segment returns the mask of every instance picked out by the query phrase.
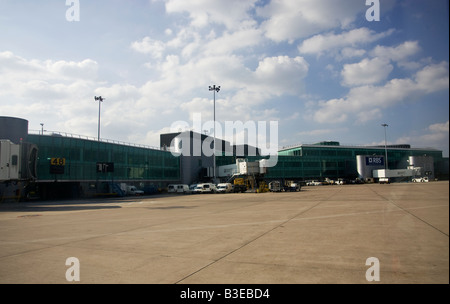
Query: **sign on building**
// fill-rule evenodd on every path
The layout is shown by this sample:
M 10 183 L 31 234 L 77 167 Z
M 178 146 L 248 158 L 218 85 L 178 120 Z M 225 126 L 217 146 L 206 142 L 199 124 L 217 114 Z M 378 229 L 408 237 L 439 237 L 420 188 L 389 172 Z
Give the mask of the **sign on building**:
M 51 158 L 50 161 L 50 174 L 64 174 L 65 170 L 66 160 L 65 158 Z
M 97 174 L 98 173 L 103 173 L 114 172 L 114 163 L 112 162 L 97 162 L 96 167 Z

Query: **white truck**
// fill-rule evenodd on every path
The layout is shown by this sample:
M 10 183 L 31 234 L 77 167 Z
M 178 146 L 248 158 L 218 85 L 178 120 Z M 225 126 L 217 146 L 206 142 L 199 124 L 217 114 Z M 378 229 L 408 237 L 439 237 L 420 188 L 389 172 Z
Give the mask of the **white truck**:
M 233 191 L 233 187 L 231 183 L 221 183 L 217 185 L 217 192 L 222 193 L 229 193 Z
M 144 194 L 144 191 L 140 190 L 139 190 L 134 186 L 127 186 L 126 189 L 126 194 L 128 195 L 139 196 Z
M 202 184 L 198 184 L 194 190 L 194 193 L 214 193 L 217 191 L 216 186 L 215 184 L 209 183 L 204 183 Z
M 191 192 L 191 191 L 188 185 L 186 184 L 179 184 L 177 185 L 176 186 L 176 191 L 177 193 L 190 194 Z
M 175 184 L 172 184 L 168 185 L 168 193 L 176 193 L 177 191 L 177 186 L 179 186 Z

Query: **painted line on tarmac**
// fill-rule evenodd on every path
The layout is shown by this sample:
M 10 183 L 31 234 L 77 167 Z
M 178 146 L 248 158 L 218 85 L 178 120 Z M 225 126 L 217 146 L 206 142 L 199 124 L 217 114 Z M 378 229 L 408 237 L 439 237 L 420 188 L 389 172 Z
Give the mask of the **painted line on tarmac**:
M 89 234 L 74 236 L 57 237 L 49 238 L 34 239 L 30 240 L 12 241 L 4 241 L 0 240 L 0 245 L 3 244 L 15 244 L 36 243 L 41 243 L 57 241 L 68 241 L 73 240 L 80 241 L 91 238 L 96 237 L 100 237 L 110 235 L 110 233 L 106 234 Z M 59 246 L 62 244 L 52 244 L 52 246 Z M 50 244 L 46 244 L 44 245 L 48 245 Z
M 441 230 L 430 223 L 411 212 L 408 210 L 414 210 L 414 208 L 405 208 L 398 205 L 395 201 L 380 194 L 373 189 L 371 188 L 369 188 L 370 190 L 378 196 L 380 197 L 387 202 L 388 202 L 395 206 L 401 210 L 407 213 L 413 217 L 424 223 L 432 228 L 448 237 L 449 237 L 449 234 Z
M 297 217 L 302 215 L 315 208 L 321 204 L 325 202 L 335 194 L 333 193 L 328 199 L 322 200 L 313 205 L 305 209 L 300 211 L 294 215 L 278 223 L 273 227 L 250 239 L 243 244 L 223 255 L 217 259 L 209 263 L 176 281 L 174 284 L 179 284 L 179 283 L 211 266 L 220 261 L 249 245 L 263 237 L 274 231 L 285 224 L 289 223 L 289 222 Z M 341 191 L 340 189 L 336 192 L 338 193 Z
M 310 217 L 303 218 L 293 219 L 293 221 L 307 220 L 322 219 L 339 217 L 352 216 L 365 215 L 383 213 L 388 213 L 405 211 L 404 209 L 400 208 L 399 208 L 395 210 L 388 210 L 366 211 L 360 212 L 346 213 L 329 215 Z M 427 206 L 408 208 L 408 210 L 425 209 L 437 208 L 444 207 L 448 207 L 448 205 L 436 205 L 434 206 Z
M 141 228 L 137 228 L 132 231 L 127 231 L 114 233 L 96 234 L 87 234 L 75 236 L 71 236 L 48 238 L 37 239 L 17 241 L 0 241 L 0 244 L 12 244 L 35 243 L 58 241 L 62 241 L 73 240 L 82 241 L 86 239 L 106 236 L 115 235 L 141 234 L 144 233 L 154 233 L 197 230 L 212 229 L 229 228 L 243 226 L 268 225 L 283 223 L 289 221 L 298 221 L 324 219 L 352 216 L 356 216 L 385 213 L 400 212 L 405 211 L 401 209 L 396 210 L 386 210 L 368 211 L 327 215 L 321 216 L 303 217 L 288 219 L 284 219 L 265 221 L 248 222 L 231 224 L 211 225 L 205 225 L 190 227 L 186 227 L 162 229 L 156 229 L 138 230 Z M 436 205 L 434 206 L 425 206 L 410 208 L 408 210 L 425 209 L 448 207 L 448 205 Z
M 163 229 L 155 229 L 135 231 L 135 233 L 154 233 L 167 232 L 184 231 L 210 229 L 231 228 L 233 227 L 246 226 L 265 225 L 276 224 L 287 221 L 287 219 L 280 219 L 278 220 L 262 221 L 239 223 L 231 224 L 209 225 L 205 225 L 190 227 L 171 228 Z M 375 214 L 388 213 L 397 212 L 401 212 L 404 210 L 399 209 L 395 210 L 388 210 L 366 211 L 361 212 L 345 213 L 329 215 L 320 216 L 304 217 L 299 217 L 290 220 L 292 221 L 299 221 L 310 220 L 323 219 L 344 217 L 351 216 L 357 216 Z M 448 205 L 434 205 L 436 206 L 421 207 L 409 208 L 412 209 L 422 209 L 444 207 L 448 207 Z

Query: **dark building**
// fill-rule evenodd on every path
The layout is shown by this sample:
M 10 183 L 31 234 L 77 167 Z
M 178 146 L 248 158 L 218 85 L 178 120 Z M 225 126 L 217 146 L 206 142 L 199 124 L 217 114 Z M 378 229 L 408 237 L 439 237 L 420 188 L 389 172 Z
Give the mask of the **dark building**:
M 179 155 L 181 159 L 181 180 L 183 184 L 190 184 L 197 182 L 209 181 L 213 175 L 214 159 L 213 161 L 214 152 L 213 137 L 191 131 L 171 133 L 160 135 L 160 146 L 162 150 L 166 150 Z M 216 138 L 216 167 L 218 166 L 217 161 L 220 157 L 235 157 L 260 156 L 260 149 L 250 145 L 232 145 L 227 141 Z

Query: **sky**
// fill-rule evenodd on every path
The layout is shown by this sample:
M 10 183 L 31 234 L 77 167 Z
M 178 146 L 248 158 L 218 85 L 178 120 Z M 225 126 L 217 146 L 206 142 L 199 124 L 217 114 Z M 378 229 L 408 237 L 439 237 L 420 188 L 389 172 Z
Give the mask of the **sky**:
M 444 156 L 449 156 L 449 2 L 445 0 L 385 0 L 375 1 L 357 0 L 165 0 L 77 0 L 0 0 L 0 116 L 20 117 L 29 121 L 29 130 L 40 131 L 42 123 L 46 134 L 58 131 L 97 138 L 99 104 L 93 97 L 101 95 L 101 138 L 159 147 L 159 134 L 176 131 L 177 122 L 185 122 L 183 129 L 195 128 L 194 118 L 201 116 L 202 131 L 213 132 L 206 122 L 214 119 L 214 95 L 209 86 L 216 85 L 222 88 L 215 95 L 216 120 L 223 126 L 228 122 L 276 122 L 278 147 L 337 140 L 343 145 L 383 145 L 386 137 L 388 144 L 407 144 L 419 148 L 432 147 L 443 151 Z M 224 131 L 218 137 L 233 141 Z M 238 140 L 243 134 L 236 132 L 234 139 Z

